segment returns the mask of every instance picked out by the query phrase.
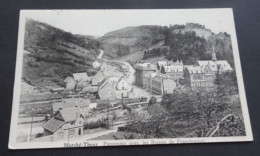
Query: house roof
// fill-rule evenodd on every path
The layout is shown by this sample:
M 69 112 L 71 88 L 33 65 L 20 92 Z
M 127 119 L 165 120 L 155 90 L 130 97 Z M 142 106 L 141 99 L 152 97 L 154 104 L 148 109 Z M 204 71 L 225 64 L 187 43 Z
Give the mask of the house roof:
M 162 85 L 165 87 L 163 88 L 174 87 L 175 89 L 176 85 L 176 81 L 175 81 L 171 78 L 167 79 L 165 79 L 162 81 Z M 173 86 L 173 84 L 174 84 L 174 85 Z
M 199 60 L 201 61 L 197 61 L 199 65 L 202 69 L 203 71 L 205 67 L 209 66 L 212 71 L 217 71 L 218 70 L 217 65 L 214 61 L 208 60 L 201 60 L 203 61 Z
M 101 72 L 99 71 L 97 74 L 92 77 L 92 85 L 98 85 L 104 78 L 105 80 L 105 75 Z
M 221 69 L 223 71 L 228 71 L 233 70 L 229 63 L 225 60 L 220 60 L 214 61 L 208 60 L 204 60 L 202 61 L 198 61 L 198 63 L 201 67 L 203 71 L 205 67 L 209 66 L 212 71 L 218 71 L 218 69 Z
M 60 111 L 61 115 L 63 118 L 65 122 L 69 122 L 76 121 L 76 120 L 78 116 L 79 115 L 83 113 L 78 109 L 76 107 L 72 107 L 70 108 L 64 108 L 61 110 Z
M 93 92 L 91 93 L 96 92 L 98 91 L 98 86 L 93 86 L 89 85 L 85 87 L 81 90 L 84 92 Z
M 182 72 L 183 71 L 183 67 L 181 66 L 171 65 L 169 66 L 162 66 L 163 69 L 164 67 L 165 72 Z
M 115 89 L 114 86 L 116 85 L 114 84 L 113 83 L 109 81 L 105 81 L 99 88 L 99 90 L 104 90 L 102 89 L 110 90 L 111 90 L 111 91 Z
M 217 65 L 221 66 L 220 67 L 220 69 L 227 71 L 233 70 L 229 63 L 225 60 L 220 60 L 216 61 Z
M 159 66 L 167 65 L 167 61 L 159 61 L 157 62 Z
M 106 81 L 107 83 L 107 79 L 105 77 L 100 83 L 99 81 L 98 87 L 102 87 L 105 83 Z
M 187 69 L 189 73 L 202 73 L 202 70 L 200 66 L 186 66 L 186 70 Z
M 66 123 L 66 122 L 61 120 L 54 117 L 52 118 L 45 123 L 44 123 L 42 127 L 45 129 L 46 129 L 52 132 L 56 132 L 60 127 Z
M 74 73 L 73 76 L 75 80 L 89 80 L 90 79 L 87 74 L 86 72 L 82 73 Z
M 153 64 L 149 63 L 138 63 L 140 64 L 136 64 L 135 67 L 137 69 L 146 70 L 150 70 L 155 71 L 157 68 L 157 66 Z
M 48 130 L 52 132 L 54 132 L 58 130 L 61 126 L 68 122 L 72 122 L 77 120 L 78 116 L 82 115 L 84 118 L 84 115 L 81 110 L 75 107 L 71 107 L 73 108 L 64 108 L 55 113 L 53 117 L 41 126 L 43 127 L 43 128 Z
M 101 64 L 97 61 L 95 61 L 91 64 L 96 64 L 100 65 Z
M 66 83 L 73 81 L 75 81 L 73 77 L 68 76 L 63 82 Z
M 160 82 L 164 82 L 162 81 L 168 79 L 172 80 L 174 79 L 170 76 L 165 74 L 156 74 L 155 77 L 152 77 L 152 80 L 159 81 Z
M 152 71 L 150 71 L 146 73 L 145 72 L 144 77 L 148 78 L 153 77 L 154 77 L 159 73 Z
M 123 82 L 128 84 L 128 83 L 125 78 L 126 77 L 121 76 L 123 77 L 120 77 L 116 84 L 117 89 L 119 86 L 118 85 Z
M 22 88 L 23 87 L 24 87 L 37 88 L 23 81 L 21 83 Z

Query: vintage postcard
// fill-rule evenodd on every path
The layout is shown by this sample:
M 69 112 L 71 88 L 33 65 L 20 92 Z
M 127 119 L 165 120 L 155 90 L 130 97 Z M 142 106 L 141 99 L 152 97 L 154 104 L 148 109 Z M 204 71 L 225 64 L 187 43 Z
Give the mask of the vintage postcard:
M 21 10 L 20 15 L 18 46 L 13 101 L 13 105 L 9 143 L 10 149 L 110 146 L 195 143 L 252 141 L 253 139 L 247 105 L 242 74 L 232 9 L 149 9 L 147 10 Z

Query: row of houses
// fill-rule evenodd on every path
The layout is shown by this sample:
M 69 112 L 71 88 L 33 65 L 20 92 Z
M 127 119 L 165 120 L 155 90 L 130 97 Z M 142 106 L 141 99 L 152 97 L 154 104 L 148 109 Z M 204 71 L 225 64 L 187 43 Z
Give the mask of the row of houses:
M 112 100 L 119 99 L 123 96 L 124 97 L 128 97 L 128 93 L 131 89 L 131 87 L 127 82 L 125 77 L 120 75 L 107 75 L 104 71 L 100 70 L 92 77 L 88 77 L 87 73 L 77 73 L 73 74 L 73 77 L 67 77 L 64 81 L 66 88 L 67 91 L 72 91 L 79 89 L 84 92 L 88 92 L 96 94 L 100 97 L 101 100 Z
M 214 81 L 217 73 L 229 72 L 233 70 L 229 63 L 225 60 L 217 60 L 215 52 L 213 51 L 211 60 L 199 60 L 193 65 L 184 65 L 182 61 L 177 60 L 176 62 L 172 61 L 157 61 L 156 65 L 149 63 L 140 63 L 135 66 L 136 72 L 136 85 L 147 89 L 154 93 L 159 93 L 158 89 L 161 88 L 160 94 L 167 93 L 171 93 L 168 91 L 174 89 L 178 83 L 182 84 L 188 87 L 193 90 L 200 88 L 210 88 L 214 86 Z M 167 91 L 165 86 L 170 85 L 171 83 L 172 87 L 169 87 Z M 157 86 L 158 88 L 154 88 Z

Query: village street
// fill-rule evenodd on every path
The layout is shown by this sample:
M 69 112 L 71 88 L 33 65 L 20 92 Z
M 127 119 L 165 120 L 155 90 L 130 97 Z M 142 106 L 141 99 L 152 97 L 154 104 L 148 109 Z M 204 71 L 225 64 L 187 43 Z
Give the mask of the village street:
M 102 58 L 104 53 L 104 51 L 102 50 L 100 50 L 100 54 L 98 55 L 97 59 L 103 60 L 105 62 L 113 62 L 123 64 L 127 66 L 128 66 L 127 74 L 126 72 L 125 74 L 127 81 L 132 87 L 135 91 L 136 92 L 138 92 L 139 96 L 142 97 L 147 97 L 149 100 L 151 96 L 151 92 L 150 94 L 149 91 L 146 90 L 141 88 L 134 85 L 135 83 L 135 70 L 128 62 L 122 61 L 113 60 L 109 60 Z M 115 124 L 113 125 L 113 129 L 110 129 L 103 131 L 90 134 L 85 134 L 85 135 L 78 138 L 75 140 L 80 140 L 84 141 L 92 139 L 105 135 L 112 133 L 117 132 L 118 127 L 125 125 L 123 124 L 125 123 L 121 123 L 119 124 Z M 156 96 L 158 101 L 161 101 L 161 96 Z
M 140 96 L 138 97 L 147 97 L 148 99 L 149 100 L 152 95 L 148 91 L 142 88 L 138 87 L 134 85 L 135 83 L 135 70 L 130 63 L 123 61 L 113 60 L 109 60 L 102 58 L 104 54 L 104 51 L 102 50 L 100 50 L 100 53 L 97 58 L 103 60 L 105 62 L 113 62 L 123 64 L 128 67 L 128 70 L 126 74 L 125 74 L 127 81 L 129 84 L 130 85 L 131 85 L 133 90 Z M 159 102 L 161 100 L 161 96 L 156 96 Z

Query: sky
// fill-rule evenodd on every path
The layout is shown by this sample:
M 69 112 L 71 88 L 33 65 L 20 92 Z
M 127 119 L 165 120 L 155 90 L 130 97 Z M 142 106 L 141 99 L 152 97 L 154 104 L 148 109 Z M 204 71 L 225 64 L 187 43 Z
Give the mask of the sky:
M 26 10 L 22 11 L 23 17 L 30 18 L 42 22 L 46 23 L 53 26 L 75 34 L 89 35 L 96 36 L 101 36 L 107 33 L 112 31 L 130 26 L 151 25 L 156 25 L 167 26 L 176 24 L 197 23 L 203 25 L 207 28 L 212 30 L 214 33 L 225 32 L 231 34 L 234 30 L 232 9 L 165 9 L 161 10 L 153 9 L 148 9 L 146 10 Z

